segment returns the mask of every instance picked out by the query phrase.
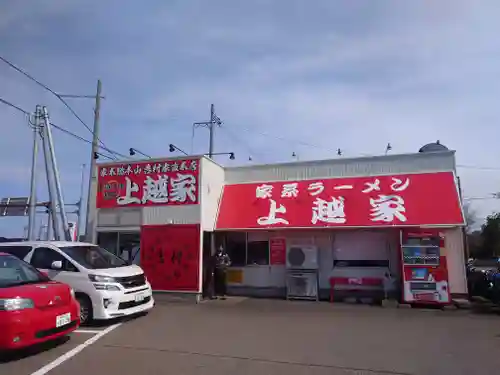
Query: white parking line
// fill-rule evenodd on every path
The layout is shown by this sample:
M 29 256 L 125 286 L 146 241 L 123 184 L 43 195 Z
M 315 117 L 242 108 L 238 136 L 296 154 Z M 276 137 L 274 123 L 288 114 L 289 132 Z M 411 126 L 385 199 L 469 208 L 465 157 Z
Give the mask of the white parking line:
M 73 332 L 80 333 L 97 334 L 103 332 L 103 330 L 99 330 L 85 329 L 78 329 Z
M 32 373 L 31 375 L 43 375 L 47 374 L 47 373 L 78 354 L 80 352 L 87 347 L 93 344 L 101 338 L 115 329 L 119 327 L 122 323 L 118 323 L 109 327 L 90 338 L 83 343 L 74 348 L 43 367 Z

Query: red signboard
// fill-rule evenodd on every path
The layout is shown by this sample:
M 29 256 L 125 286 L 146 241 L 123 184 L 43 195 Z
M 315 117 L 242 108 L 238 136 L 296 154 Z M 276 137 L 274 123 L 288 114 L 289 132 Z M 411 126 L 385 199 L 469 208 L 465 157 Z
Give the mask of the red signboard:
M 270 252 L 270 265 L 284 265 L 286 262 L 286 242 L 285 238 L 271 238 L 269 242 Z
M 106 208 L 140 206 L 198 204 L 199 168 L 200 159 L 187 159 L 168 160 L 123 164 L 110 164 L 99 166 L 98 171 L 98 186 L 96 204 L 97 208 Z
M 171 225 L 163 225 L 145 226 L 141 227 L 141 265 L 151 285 L 153 290 L 162 291 L 171 291 L 198 292 L 200 289 L 200 280 L 199 276 L 200 268 L 200 225 L 189 225 L 173 224 Z
M 217 220 L 217 229 L 279 228 L 330 227 L 418 226 L 425 225 L 463 225 L 464 221 L 461 208 L 454 174 L 450 172 L 344 178 L 238 184 L 225 186 Z

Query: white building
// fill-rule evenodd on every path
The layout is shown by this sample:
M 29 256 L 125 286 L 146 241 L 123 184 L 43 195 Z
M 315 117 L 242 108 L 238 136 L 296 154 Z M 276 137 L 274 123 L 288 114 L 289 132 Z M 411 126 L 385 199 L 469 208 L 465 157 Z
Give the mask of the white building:
M 455 171 L 454 150 L 398 155 L 312 161 L 225 168 L 202 156 L 98 164 L 98 177 L 93 184 L 94 207 L 89 216 L 92 239 L 117 254 L 133 258 L 142 265 L 155 290 L 188 293 L 199 298 L 203 289 L 203 262 L 214 248 L 224 245 L 234 263 L 228 272 L 230 293 L 253 295 L 329 298 L 333 284 L 335 296 L 356 293 L 380 295 L 384 276 L 390 271 L 401 291 L 408 288 L 406 300 L 429 298 L 428 290 L 437 286 L 453 296 L 462 296 L 467 294 L 463 230 L 464 220 Z M 441 237 L 442 242 L 432 247 L 415 243 L 416 233 L 430 243 L 429 236 Z M 424 280 L 418 268 L 427 268 Z

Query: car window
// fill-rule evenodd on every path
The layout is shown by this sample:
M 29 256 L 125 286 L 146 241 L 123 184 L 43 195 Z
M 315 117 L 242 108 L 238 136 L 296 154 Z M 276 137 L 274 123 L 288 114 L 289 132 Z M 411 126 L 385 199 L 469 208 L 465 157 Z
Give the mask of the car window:
M 103 269 L 127 266 L 127 262 L 106 250 L 98 246 L 92 245 L 84 246 L 81 245 L 77 246 L 59 247 L 63 252 L 76 262 L 88 269 Z
M 49 248 L 40 247 L 35 249 L 30 262 L 33 266 L 39 269 L 51 269 L 51 264 L 55 261 L 62 261 L 62 271 L 78 272 L 77 268 L 69 261 L 63 256 L 56 251 Z
M 0 288 L 3 288 L 15 286 L 45 282 L 50 281 L 47 277 L 40 273 L 35 268 L 16 257 L 11 255 L 0 255 Z
M 2 252 L 10 254 L 19 258 L 20 259 L 24 260 L 24 259 L 28 253 L 32 250 L 32 246 L 0 246 L 0 252 Z

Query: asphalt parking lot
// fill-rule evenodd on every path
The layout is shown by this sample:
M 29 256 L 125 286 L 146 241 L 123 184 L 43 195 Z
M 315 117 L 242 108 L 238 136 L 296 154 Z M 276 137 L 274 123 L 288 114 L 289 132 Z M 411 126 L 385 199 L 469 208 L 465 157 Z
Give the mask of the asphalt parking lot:
M 0 373 L 23 375 L 85 375 L 89 373 L 110 375 L 139 374 L 236 374 L 303 374 L 332 375 L 391 374 L 454 375 L 480 373 L 497 375 L 500 365 L 500 317 L 496 315 L 480 315 L 459 311 L 392 309 L 354 305 L 233 298 L 226 301 L 213 301 L 197 305 L 186 303 L 160 303 L 149 315 L 125 322 L 118 326 L 89 327 L 87 332 L 76 332 L 67 343 L 0 365 Z M 91 338 L 97 339 L 86 345 Z

